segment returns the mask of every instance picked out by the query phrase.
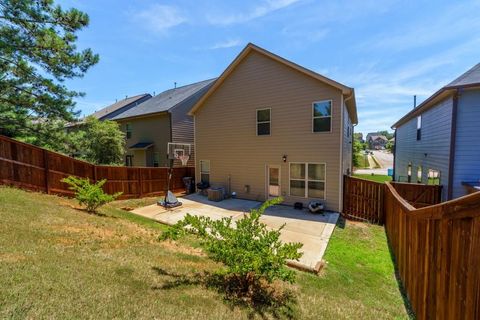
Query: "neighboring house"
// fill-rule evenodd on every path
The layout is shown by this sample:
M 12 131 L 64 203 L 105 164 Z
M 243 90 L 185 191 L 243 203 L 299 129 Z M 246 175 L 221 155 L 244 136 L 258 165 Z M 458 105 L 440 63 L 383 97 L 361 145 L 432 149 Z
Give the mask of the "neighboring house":
M 193 148 L 194 136 L 193 118 L 187 114 L 192 107 L 201 97 L 213 83 L 216 79 L 211 79 L 165 91 L 139 104 L 113 116 L 108 116 L 109 119 L 119 122 L 122 130 L 126 133 L 126 151 L 125 162 L 126 166 L 145 166 L 149 167 L 168 166 L 167 153 L 167 142 L 192 143 L 192 154 L 188 165 L 194 166 L 194 152 Z
M 388 142 L 388 140 L 385 136 L 381 135 L 370 135 L 367 141 L 369 146 L 369 149 L 379 150 L 381 149 L 385 149 L 386 146 Z
M 142 94 L 131 97 L 127 97 L 119 101 L 117 101 L 113 104 L 93 113 L 92 115 L 100 120 L 109 120 L 118 115 L 126 111 L 151 98 L 152 96 L 149 94 Z
M 480 120 L 480 63 L 472 68 L 452 82 L 440 89 L 416 108 L 411 111 L 394 124 L 392 128 L 396 129 L 395 148 L 395 180 L 436 184 L 443 185 L 443 200 L 456 198 L 467 193 L 467 189 L 462 182 L 480 182 L 480 139 L 478 139 L 478 128 Z
M 300 66 L 249 43 L 222 74 L 215 83 L 190 111 L 195 120 L 196 180 L 208 182 L 213 186 L 223 186 L 227 193 L 235 192 L 238 197 L 262 201 L 271 197 L 282 196 L 287 204 L 302 202 L 305 206 L 309 201 L 316 200 L 325 203 L 327 209 L 338 211 L 342 209 L 343 176 L 352 172 L 352 147 L 353 125 L 357 123 L 356 101 L 353 89 Z

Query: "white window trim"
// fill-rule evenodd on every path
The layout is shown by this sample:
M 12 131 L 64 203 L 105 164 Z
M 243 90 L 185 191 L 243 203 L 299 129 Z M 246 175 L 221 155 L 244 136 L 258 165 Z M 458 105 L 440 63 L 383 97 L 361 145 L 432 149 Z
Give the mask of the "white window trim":
M 330 133 L 332 132 L 333 122 L 333 100 L 331 99 L 327 99 L 329 100 L 324 100 L 316 101 L 312 102 L 312 133 L 319 134 L 326 133 Z M 331 106 L 331 115 L 329 116 L 314 116 L 314 107 L 315 103 L 322 103 L 325 102 L 330 102 Z M 318 118 L 330 118 L 330 131 L 322 131 L 316 132 L 314 129 L 314 120 Z
M 199 160 L 199 165 L 200 169 L 199 167 L 200 177 L 200 181 L 202 181 L 202 175 L 208 175 L 209 177 L 209 182 L 210 180 L 211 164 L 210 160 Z M 209 170 L 208 172 L 202 171 L 202 162 L 208 162 L 209 166 Z
M 327 196 L 327 166 L 325 162 L 289 162 L 288 165 L 289 176 L 288 183 L 288 195 L 291 197 L 316 199 L 325 201 L 327 199 L 326 194 Z M 309 180 L 308 177 L 308 165 L 311 164 L 317 164 L 324 165 L 325 169 L 325 179 L 323 180 Z M 308 182 L 310 181 L 319 182 L 323 182 L 324 184 L 324 197 L 322 198 L 318 198 L 308 197 Z M 291 180 L 298 181 L 305 181 L 305 193 L 304 197 L 293 195 L 291 195 L 291 190 L 290 181 L 293 181 Z M 305 178 L 303 179 L 292 179 L 291 176 L 291 164 L 303 164 L 306 166 L 305 169 Z
M 260 109 L 256 109 L 256 122 L 255 126 L 256 136 L 266 136 L 270 136 L 272 132 L 272 113 L 271 108 L 258 108 Z M 260 121 L 259 123 L 258 116 L 258 111 L 262 111 L 263 110 L 269 110 L 270 118 L 270 120 L 268 121 Z M 263 123 L 269 123 L 269 134 L 267 135 L 268 134 L 259 135 L 258 132 L 258 124 L 262 124 Z

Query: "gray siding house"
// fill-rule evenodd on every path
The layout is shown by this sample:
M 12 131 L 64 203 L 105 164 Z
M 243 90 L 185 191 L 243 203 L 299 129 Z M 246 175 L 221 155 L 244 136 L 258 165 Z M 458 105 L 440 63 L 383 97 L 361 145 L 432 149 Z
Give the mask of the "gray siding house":
M 477 130 L 480 120 L 480 64 L 478 64 L 452 82 L 443 87 L 417 107 L 404 116 L 391 127 L 395 130 L 395 146 L 394 177 L 395 181 L 417 183 L 438 184 L 443 186 L 442 200 L 448 200 L 462 196 L 468 193 L 467 184 L 478 184 L 480 180 L 480 141 Z

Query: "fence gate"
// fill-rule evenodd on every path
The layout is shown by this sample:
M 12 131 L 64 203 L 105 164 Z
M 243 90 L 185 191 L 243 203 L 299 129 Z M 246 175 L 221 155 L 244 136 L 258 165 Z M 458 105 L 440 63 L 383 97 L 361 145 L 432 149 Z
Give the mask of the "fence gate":
M 383 206 L 384 184 L 372 181 L 356 178 L 349 176 L 344 176 L 343 214 L 346 218 L 363 221 L 367 221 L 371 223 L 383 224 Z

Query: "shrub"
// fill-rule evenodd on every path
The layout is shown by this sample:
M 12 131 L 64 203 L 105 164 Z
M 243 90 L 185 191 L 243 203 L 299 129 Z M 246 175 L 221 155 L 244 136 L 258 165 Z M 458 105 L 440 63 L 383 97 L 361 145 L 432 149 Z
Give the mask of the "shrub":
M 259 283 L 266 282 L 270 283 L 277 279 L 294 283 L 294 271 L 286 267 L 286 259 L 298 260 L 302 254 L 299 250 L 303 244 L 297 243 L 282 243 L 279 237 L 283 226 L 276 230 L 267 229 L 267 226 L 259 221 L 260 217 L 268 207 L 280 203 L 283 199 L 277 198 L 265 202 L 259 209 L 253 210 L 241 219 L 233 222 L 231 218 L 223 218 L 219 220 L 213 220 L 207 217 L 193 216 L 189 214 L 166 232 L 162 234 L 161 239 L 176 239 L 187 234 L 193 234 L 202 240 L 202 245 L 212 259 L 218 262 L 222 262 L 226 267 L 226 278 L 236 279 L 235 289 L 241 294 L 255 295 L 255 288 L 259 288 Z
M 106 183 L 106 179 L 101 180 L 94 184 L 90 183 L 89 179 L 85 179 L 79 178 L 72 176 L 67 177 L 69 178 L 62 179 L 62 182 L 66 183 L 70 186 L 69 189 L 75 191 L 75 197 L 78 201 L 80 205 L 85 205 L 88 212 L 93 213 L 101 206 L 105 204 L 114 200 L 122 194 L 121 192 L 111 195 L 107 194 L 103 191 L 102 186 Z

